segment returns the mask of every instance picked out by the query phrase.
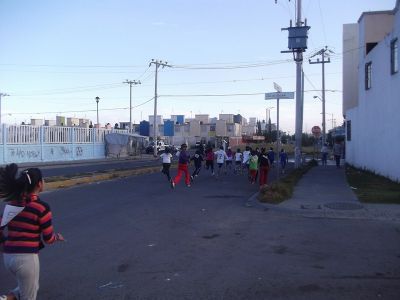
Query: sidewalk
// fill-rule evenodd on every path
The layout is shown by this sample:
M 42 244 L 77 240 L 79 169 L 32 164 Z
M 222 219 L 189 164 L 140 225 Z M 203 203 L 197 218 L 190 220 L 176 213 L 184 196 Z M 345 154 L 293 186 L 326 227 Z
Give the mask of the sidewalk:
M 355 194 L 352 189 L 348 184 L 345 175 L 345 171 L 343 165 L 339 170 L 332 164 L 327 166 L 319 166 L 312 168 L 309 172 L 304 175 L 295 188 L 292 198 L 278 205 L 267 205 L 270 209 L 288 213 L 289 212 L 298 215 L 302 215 L 306 217 L 345 218 L 357 219 L 380 220 L 396 222 L 400 222 L 400 205 L 392 204 L 367 204 L 359 202 Z

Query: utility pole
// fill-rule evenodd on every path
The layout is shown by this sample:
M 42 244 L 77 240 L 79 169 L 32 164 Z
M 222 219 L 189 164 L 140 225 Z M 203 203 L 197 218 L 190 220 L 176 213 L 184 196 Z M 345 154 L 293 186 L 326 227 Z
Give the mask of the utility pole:
M 296 63 L 296 116 L 295 139 L 295 168 L 299 168 L 301 165 L 302 130 L 303 124 L 303 92 L 302 75 L 303 53 L 307 48 L 308 31 L 310 28 L 307 24 L 307 19 L 303 23 L 301 14 L 302 10 L 302 0 L 297 0 L 296 15 L 296 26 L 292 27 L 292 21 L 290 21 L 290 27 L 286 28 L 282 28 L 282 30 L 288 30 L 289 32 L 288 45 L 289 51 L 281 51 L 281 53 L 293 53 L 294 59 Z M 277 0 L 274 2 L 277 3 Z
M 0 126 L 2 124 L 1 113 L 1 99 L 2 97 L 11 96 L 8 94 L 4 93 L 0 93 Z
M 126 79 L 126 81 L 122 83 L 129 84 L 130 88 L 130 109 L 129 126 L 129 133 L 133 132 L 132 131 L 132 85 L 142 84 L 140 83 L 142 82 L 134 80 L 132 81 Z
M 95 96 L 95 98 L 97 105 L 97 125 L 99 129 L 100 127 L 99 123 L 99 119 L 98 104 L 100 99 L 101 98 L 97 96 L 96 98 Z
M 158 70 L 161 65 L 162 68 L 167 67 L 172 67 L 166 62 L 162 62 L 164 61 L 152 59 L 150 63 L 149 62 L 149 67 L 153 64 L 156 66 L 155 71 L 155 87 L 154 106 L 154 114 L 153 127 L 154 131 L 153 132 L 154 152 L 153 151 L 155 158 L 157 155 L 157 121 L 156 123 L 157 115 L 157 90 Z
M 318 57 L 316 61 L 311 61 L 313 60 L 309 59 L 309 63 L 312 64 L 322 64 L 322 116 L 322 145 L 324 145 L 326 140 L 326 128 L 325 107 L 325 63 L 330 63 L 330 59 L 329 54 L 326 54 L 327 51 L 332 52 L 331 49 L 330 51 L 326 45 L 325 47 L 314 54 L 310 57 L 312 58 L 320 54 L 322 58 L 321 62 L 319 58 Z M 324 60 L 327 56 L 328 60 Z

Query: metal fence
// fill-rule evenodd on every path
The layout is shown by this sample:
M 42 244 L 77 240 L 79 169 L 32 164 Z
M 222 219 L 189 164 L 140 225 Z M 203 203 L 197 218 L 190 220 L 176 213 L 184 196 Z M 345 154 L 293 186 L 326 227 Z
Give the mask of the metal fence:
M 105 143 L 105 136 L 110 133 L 128 133 L 128 130 L 109 129 L 97 128 L 64 127 L 54 126 L 41 126 L 19 125 L 8 125 L 4 124 L 0 129 L 0 143 L 3 144 L 10 144 L 14 145 L 17 144 L 21 145 L 28 144 L 78 144 L 101 143 Z

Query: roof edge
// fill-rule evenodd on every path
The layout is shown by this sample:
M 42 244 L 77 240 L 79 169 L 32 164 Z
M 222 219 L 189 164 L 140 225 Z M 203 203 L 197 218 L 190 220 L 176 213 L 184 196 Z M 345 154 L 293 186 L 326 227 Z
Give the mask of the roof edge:
M 381 14 L 394 15 L 396 11 L 397 8 L 398 10 L 398 7 L 394 8 L 396 9 L 390 10 L 376 11 L 372 11 L 364 12 L 362 13 L 358 20 L 358 24 L 364 17 L 364 16 L 369 15 L 377 15 Z M 396 0 L 399 2 L 400 0 Z

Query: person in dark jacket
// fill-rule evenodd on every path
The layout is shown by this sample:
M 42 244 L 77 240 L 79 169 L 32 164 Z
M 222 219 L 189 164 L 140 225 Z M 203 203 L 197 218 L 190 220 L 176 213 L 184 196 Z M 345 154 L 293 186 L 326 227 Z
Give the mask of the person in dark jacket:
M 190 178 L 193 183 L 194 178 L 198 176 L 201 169 L 203 158 L 201 150 L 199 148 L 199 151 L 198 149 L 193 157 L 191 157 L 191 161 L 195 162 L 194 163 L 195 169 L 190 177 Z
M 211 169 L 212 175 L 214 175 L 214 154 L 213 149 L 212 147 L 208 147 L 205 152 L 206 160 L 206 168 L 207 170 Z
M 269 159 L 271 167 L 273 167 L 275 158 L 275 154 L 272 147 L 270 147 L 269 152 L 268 150 L 267 155 Z
M 190 187 L 190 178 L 188 168 L 188 164 L 190 161 L 190 157 L 188 153 L 187 152 L 187 145 L 182 143 L 181 148 L 181 149 L 178 156 L 179 157 L 178 164 L 178 173 L 175 177 L 175 178 L 171 180 L 171 187 L 174 188 L 177 183 L 179 183 L 183 172 L 185 175 L 185 182 L 188 187 Z

